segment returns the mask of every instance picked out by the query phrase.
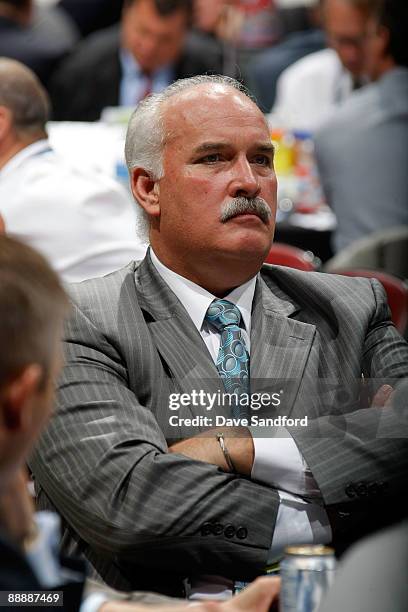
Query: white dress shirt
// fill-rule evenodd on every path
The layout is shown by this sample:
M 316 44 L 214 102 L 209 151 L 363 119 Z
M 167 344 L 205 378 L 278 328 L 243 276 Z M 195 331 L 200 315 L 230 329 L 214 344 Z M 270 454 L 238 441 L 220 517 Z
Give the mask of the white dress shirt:
M 268 560 L 271 562 L 280 557 L 284 547 L 290 544 L 328 543 L 331 539 L 331 530 L 327 514 L 322 505 L 321 495 L 316 482 L 292 438 L 284 428 L 271 429 L 268 438 L 253 436 L 254 450 L 254 461 L 251 475 L 252 479 L 272 486 L 278 490 L 280 503 Z M 220 343 L 220 334 L 204 320 L 209 306 L 216 297 L 204 289 L 166 267 L 157 257 L 151 248 L 150 253 L 153 264 L 159 273 L 184 306 L 203 339 L 214 361 L 217 357 Z M 255 276 L 244 284 L 236 288 L 224 298 L 235 304 L 240 310 L 244 326 L 242 334 L 248 353 L 250 353 L 251 314 L 256 282 Z M 304 500 L 302 496 L 310 498 L 316 497 L 316 504 Z
M 312 132 L 324 122 L 338 105 L 351 94 L 353 85 L 350 73 L 344 69 L 336 52 L 332 49 L 326 49 L 310 54 L 296 62 L 283 71 L 277 82 L 276 100 L 272 112 L 271 123 L 294 129 L 304 130 Z
M 50 148 L 48 140 L 44 139 L 26 147 L 14 156 L 0 171 L 0 213 L 3 217 L 9 234 L 26 242 L 41 252 L 65 281 L 74 282 L 106 274 L 124 266 L 132 260 L 143 258 L 147 247 L 137 239 L 136 205 L 132 202 L 129 194 L 113 179 L 99 172 L 75 165 Z

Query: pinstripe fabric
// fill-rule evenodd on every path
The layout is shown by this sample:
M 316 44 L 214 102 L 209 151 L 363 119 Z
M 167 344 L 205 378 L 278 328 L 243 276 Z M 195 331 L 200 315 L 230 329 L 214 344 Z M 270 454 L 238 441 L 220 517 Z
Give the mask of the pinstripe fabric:
M 277 492 L 250 480 L 223 473 L 212 466 L 167 453 L 168 394 L 201 388 L 213 392 L 223 388 L 205 344 L 180 302 L 157 273 L 148 257 L 138 266 L 134 264 L 106 277 L 85 282 L 71 287 L 75 309 L 66 331 L 66 365 L 59 384 L 57 411 L 30 463 L 40 489 L 40 505 L 57 507 L 67 524 L 63 540 L 74 542 L 113 587 L 175 591 L 180 577 L 198 573 L 221 574 L 236 578 L 249 578 L 261 570 L 270 546 L 278 504 Z M 361 434 L 376 414 L 374 410 L 328 417 L 326 405 L 319 400 L 321 383 L 331 377 L 340 377 L 352 392 L 363 370 L 367 376 L 408 377 L 408 347 L 388 321 L 388 312 L 380 285 L 370 281 L 264 266 L 254 297 L 251 336 L 251 387 L 263 389 L 280 378 L 293 381 L 284 406 L 286 414 L 315 417 L 311 437 L 296 428 L 291 431 L 320 487 L 325 501 L 335 510 L 350 508 L 349 532 L 360 528 L 365 519 L 363 506 L 345 495 L 346 483 L 356 475 L 363 480 L 375 478 L 388 483 L 390 495 L 396 493 L 406 480 L 408 454 L 405 440 L 393 439 L 400 426 L 390 412 L 384 425 L 390 439 L 364 441 Z M 223 532 L 202 536 L 201 527 L 207 521 L 247 528 L 247 538 L 227 537 Z M 179 416 L 192 417 L 195 407 L 187 406 L 179 410 Z M 172 432 L 173 437 L 195 433 L 187 429 Z M 338 516 L 334 513 L 333 528 L 337 529 Z

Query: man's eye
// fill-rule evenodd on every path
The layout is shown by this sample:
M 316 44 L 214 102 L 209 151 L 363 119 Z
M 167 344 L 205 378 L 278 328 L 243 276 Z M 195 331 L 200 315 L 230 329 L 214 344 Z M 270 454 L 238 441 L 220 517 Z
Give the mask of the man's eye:
M 272 166 L 272 162 L 270 158 L 268 156 L 259 154 L 261 155 L 256 155 L 253 159 L 253 163 L 254 163 L 265 166 L 266 167 L 270 167 Z
M 203 157 L 199 160 L 202 163 L 207 163 L 212 164 L 210 163 L 215 163 L 221 160 L 221 155 L 217 153 L 212 153 L 214 154 L 210 154 Z

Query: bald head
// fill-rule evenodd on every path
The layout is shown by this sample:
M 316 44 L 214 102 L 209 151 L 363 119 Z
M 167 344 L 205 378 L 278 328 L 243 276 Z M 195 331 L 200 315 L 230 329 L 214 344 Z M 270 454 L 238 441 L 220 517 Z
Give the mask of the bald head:
M 49 116 L 49 102 L 48 95 L 38 79 L 32 71 L 19 62 L 10 59 L 0 58 L 0 106 L 10 111 L 12 127 L 18 138 L 22 140 L 33 141 L 46 136 L 45 126 Z
M 243 89 L 234 87 L 229 82 L 204 83 L 184 89 L 165 100 L 162 106 L 162 118 L 164 130 L 163 148 L 173 137 L 182 136 L 187 126 L 200 129 L 202 122 L 208 114 L 212 115 L 228 105 L 232 105 L 236 111 L 242 111 L 243 121 L 248 114 L 252 116 L 257 115 L 264 124 L 267 133 L 268 127 L 265 117 L 257 105 L 247 94 Z

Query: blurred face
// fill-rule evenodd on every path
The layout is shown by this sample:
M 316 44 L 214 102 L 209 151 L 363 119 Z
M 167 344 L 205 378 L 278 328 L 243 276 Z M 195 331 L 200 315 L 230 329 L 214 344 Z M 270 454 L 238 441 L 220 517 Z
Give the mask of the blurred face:
M 388 68 L 388 62 L 394 63 L 393 62 L 387 51 L 389 39 L 389 32 L 373 18 L 369 22 L 365 48 L 365 72 L 371 80 L 376 80 L 382 75 L 384 68 Z
M 55 339 L 53 359 L 45 382 L 40 368 L 35 363 L 29 366 L 14 380 L 0 391 L 0 401 L 9 403 L 8 414 L 11 414 L 10 398 L 18 402 L 18 410 L 21 416 L 18 427 L 13 428 L 5 427 L 3 422 L 0 431 L 0 488 L 6 487 L 24 463 L 49 419 L 53 407 L 55 391 L 54 386 L 62 365 L 60 330 L 58 328 L 58 335 Z M 2 419 L 11 418 L 1 415 Z M 16 398 L 21 398 L 19 402 Z
M 179 10 L 167 16 L 160 15 L 155 8 L 153 0 L 135 0 L 129 7 L 124 10 L 122 21 L 122 45 L 131 52 L 142 69 L 148 73 L 177 60 L 181 53 L 187 28 L 187 15 L 185 11 Z
M 350 5 L 344 0 L 326 0 L 323 13 L 324 23 L 329 45 L 336 51 L 343 65 L 354 77 L 358 77 L 364 74 L 365 62 L 365 47 L 369 18 L 366 12 L 357 9 Z
M 178 95 L 167 102 L 164 115 L 165 133 L 169 134 L 163 156 L 164 177 L 158 181 L 160 214 L 156 222 L 158 227 L 152 238 L 152 246 L 164 263 L 177 272 L 197 282 L 200 268 L 220 273 L 220 266 L 233 262 L 236 270 L 251 261 L 259 268 L 270 247 L 273 236 L 276 207 L 276 179 L 273 167 L 273 151 L 267 125 L 261 112 L 245 95 L 223 85 L 205 84 Z
M 218 22 L 221 13 L 225 4 L 226 4 L 225 0 L 194 0 L 194 24 L 200 29 L 207 32 L 213 32 Z

